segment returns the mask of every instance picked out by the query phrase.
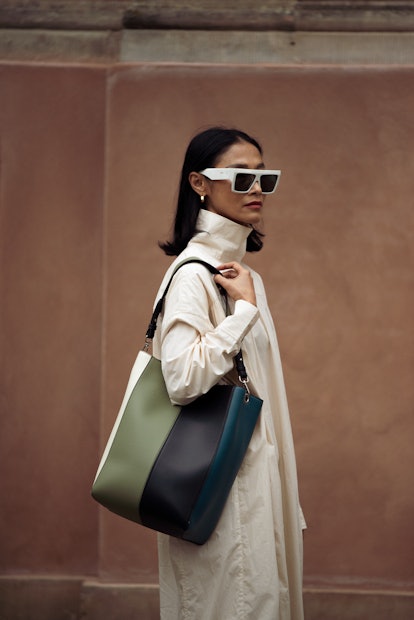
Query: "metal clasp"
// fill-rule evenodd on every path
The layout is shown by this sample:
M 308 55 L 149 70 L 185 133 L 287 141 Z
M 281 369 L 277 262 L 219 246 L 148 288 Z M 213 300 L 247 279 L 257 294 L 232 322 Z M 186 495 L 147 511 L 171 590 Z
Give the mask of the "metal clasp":
M 250 401 L 250 397 L 251 393 L 249 388 L 248 385 L 249 380 L 248 377 L 244 378 L 243 379 L 240 375 L 239 377 L 239 381 L 243 384 L 245 391 L 244 398 L 244 402 L 247 403 Z

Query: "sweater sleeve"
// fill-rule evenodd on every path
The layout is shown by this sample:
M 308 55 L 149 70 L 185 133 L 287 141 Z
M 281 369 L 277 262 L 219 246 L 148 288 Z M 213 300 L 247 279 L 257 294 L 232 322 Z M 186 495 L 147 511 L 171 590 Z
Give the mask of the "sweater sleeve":
M 259 312 L 256 306 L 242 300 L 236 302 L 233 314 L 224 318 L 217 326 L 213 324 L 211 308 L 211 293 L 206 286 L 202 274 L 196 273 L 190 278 L 184 273 L 178 273 L 167 297 L 161 327 L 161 362 L 167 389 L 173 403 L 183 405 L 188 403 L 207 391 L 232 369 L 234 357 L 240 348 L 243 338 L 257 320 Z

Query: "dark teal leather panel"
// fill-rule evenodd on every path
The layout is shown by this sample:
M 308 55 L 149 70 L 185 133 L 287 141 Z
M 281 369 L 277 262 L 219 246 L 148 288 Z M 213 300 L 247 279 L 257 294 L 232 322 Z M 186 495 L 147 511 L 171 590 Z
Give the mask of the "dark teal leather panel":
M 245 390 L 240 387 L 235 387 L 231 406 L 228 413 L 225 427 L 214 459 L 212 463 L 197 502 L 193 508 L 189 525 L 184 538 L 201 545 L 207 540 L 218 521 L 222 512 L 224 505 L 239 469 L 252 436 L 262 405 L 262 400 L 251 395 L 248 403 L 244 402 Z

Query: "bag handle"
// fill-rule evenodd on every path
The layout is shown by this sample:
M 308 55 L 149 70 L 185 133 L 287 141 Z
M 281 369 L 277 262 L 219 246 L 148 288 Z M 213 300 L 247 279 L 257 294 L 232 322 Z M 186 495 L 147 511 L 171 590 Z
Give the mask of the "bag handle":
M 214 275 L 220 274 L 220 271 L 209 263 L 201 259 L 195 258 L 188 258 L 179 263 L 175 269 L 168 282 L 161 297 L 156 304 L 149 324 L 147 330 L 145 338 L 144 350 L 147 351 L 154 336 L 157 326 L 157 321 L 159 316 L 162 311 L 165 299 L 173 279 L 178 270 L 187 263 L 197 263 L 201 264 L 209 270 Z M 245 366 L 241 348 L 234 358 L 239 380 L 243 384 L 245 391 L 245 399 L 247 403 L 250 396 L 250 391 L 248 385 L 249 380 Z M 220 287 L 222 294 L 226 294 L 224 290 Z

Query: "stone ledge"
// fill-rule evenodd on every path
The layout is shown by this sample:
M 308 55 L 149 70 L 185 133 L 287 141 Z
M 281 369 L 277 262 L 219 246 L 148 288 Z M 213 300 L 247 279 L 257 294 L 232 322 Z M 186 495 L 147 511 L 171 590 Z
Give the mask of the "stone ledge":
M 79 607 L 81 596 L 82 580 L 74 578 L 59 577 L 55 578 L 42 578 L 26 576 L 15 576 L 11 577 L 0 577 L 0 618 L 10 620 L 79 620 Z
M 153 29 L 251 30 L 264 31 L 268 30 L 347 31 L 414 31 L 414 4 L 412 0 L 264 0 L 258 5 L 256 0 L 195 0 L 191 3 L 186 0 L 106 0 L 11 0 L 2 0 L 0 7 L 0 28 L 22 28 L 80 30 L 120 30 L 124 28 Z
M 247 37 L 245 32 L 238 32 L 166 30 L 135 30 L 118 32 L 27 30 L 0 30 L 0 60 L 8 62 L 78 63 L 83 64 L 90 63 L 108 65 L 117 63 L 194 64 L 226 65 L 313 66 L 392 66 L 414 67 L 414 33 L 371 33 L 251 32 Z
M 159 620 L 159 589 L 157 585 L 136 584 L 108 584 L 75 577 L 60 577 L 2 576 L 0 580 L 0 618 L 6 620 L 135 620 Z
M 142 30 L 138 31 L 124 31 L 121 41 L 121 62 L 190 63 L 196 64 L 297 65 L 386 65 L 414 66 L 414 33 L 323 33 L 299 32 L 295 33 L 277 32 L 251 32 L 247 37 L 245 32 L 222 32 L 169 30 L 165 31 Z
M 309 588 L 304 591 L 305 614 L 306 620 L 331 620 L 335 618 L 342 620 L 407 620 L 414 617 L 414 592 L 408 592 L 355 590 L 345 590 L 313 589 Z
M 0 31 L 0 59 L 7 61 L 30 62 L 94 63 L 107 64 L 118 60 L 120 53 L 120 33 L 105 31 L 100 32 L 92 31 L 65 31 L 6 29 Z
M 0 618 L 10 620 L 109 620 L 159 620 L 159 590 L 156 584 L 127 584 L 105 583 L 92 579 L 77 577 L 56 577 L 4 576 L 0 579 Z M 361 618 L 365 620 L 403 620 L 414 617 L 414 592 L 401 591 L 355 590 L 305 588 L 304 595 L 306 620 L 331 620 L 336 617 L 345 620 L 353 620 Z
M 159 589 L 157 585 L 106 584 L 98 582 L 85 582 L 82 588 L 80 610 L 82 620 L 159 620 Z

